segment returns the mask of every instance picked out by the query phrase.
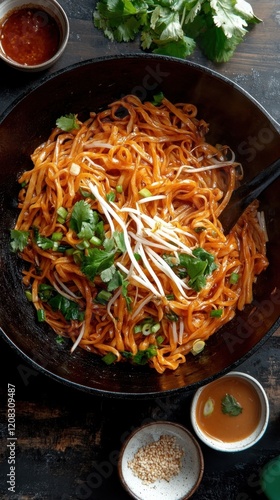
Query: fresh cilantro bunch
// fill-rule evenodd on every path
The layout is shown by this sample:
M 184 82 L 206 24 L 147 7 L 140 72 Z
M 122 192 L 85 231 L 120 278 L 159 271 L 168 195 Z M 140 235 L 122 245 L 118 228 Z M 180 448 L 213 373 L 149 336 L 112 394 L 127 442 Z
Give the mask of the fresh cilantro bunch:
M 97 2 L 93 17 L 94 25 L 103 31 L 108 38 L 119 42 L 127 42 L 135 39 L 140 34 L 142 49 L 151 51 L 155 53 L 181 58 L 185 58 L 192 54 L 197 44 L 208 58 L 215 62 L 225 62 L 229 60 L 247 32 L 249 26 L 262 21 L 254 15 L 252 7 L 246 0 L 147 0 L 101 0 Z

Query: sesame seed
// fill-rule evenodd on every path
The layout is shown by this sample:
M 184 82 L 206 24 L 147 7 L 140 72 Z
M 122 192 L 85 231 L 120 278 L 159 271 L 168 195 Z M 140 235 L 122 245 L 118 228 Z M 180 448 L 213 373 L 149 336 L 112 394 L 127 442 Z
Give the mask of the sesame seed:
M 174 476 L 178 475 L 181 469 L 181 460 L 184 453 L 183 449 L 178 444 L 175 437 L 168 435 L 161 435 L 159 439 L 138 449 L 132 460 L 128 462 L 128 466 L 137 477 L 145 484 L 149 484 L 159 480 L 164 480 L 169 481 Z

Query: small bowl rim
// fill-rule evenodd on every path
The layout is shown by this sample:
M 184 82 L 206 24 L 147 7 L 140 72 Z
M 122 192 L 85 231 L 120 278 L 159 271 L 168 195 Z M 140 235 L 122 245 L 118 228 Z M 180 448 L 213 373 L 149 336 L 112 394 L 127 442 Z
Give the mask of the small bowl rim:
M 182 495 L 179 500 L 188 500 L 195 492 L 199 486 L 202 480 L 204 472 L 204 457 L 199 442 L 189 429 L 188 429 L 182 424 L 168 420 L 154 420 L 156 421 L 149 422 L 139 426 L 131 432 L 122 445 L 118 459 L 118 474 L 122 485 L 129 495 L 138 500 L 143 500 L 131 488 L 126 481 L 123 472 L 123 459 L 125 451 L 130 442 L 135 439 L 137 435 L 145 429 L 159 426 L 166 427 L 165 431 L 164 430 L 159 434 L 161 435 L 165 432 L 170 435 L 174 435 L 171 431 L 171 429 L 178 430 L 186 436 L 193 444 L 197 452 L 198 464 L 199 473 L 195 479 L 195 483 L 187 493 Z M 155 487 L 155 483 L 151 483 L 153 490 Z
M 266 393 L 260 382 L 254 377 L 246 372 L 236 371 L 231 371 L 209 383 L 204 385 L 197 390 L 194 395 L 191 403 L 190 416 L 193 429 L 199 439 L 209 447 L 215 450 L 225 452 L 237 452 L 245 450 L 255 445 L 263 436 L 268 426 L 270 410 L 269 409 L 269 401 Z M 230 376 L 234 376 L 245 379 L 257 390 L 262 408 L 262 416 L 259 424 L 260 428 L 257 435 L 250 440 L 248 439 L 254 435 L 255 431 L 246 438 L 238 441 L 226 442 L 221 441 L 204 433 L 198 425 L 195 417 L 197 402 L 200 395 L 206 386 L 213 384 L 219 380 Z
M 54 6 L 62 17 L 58 19 L 57 14 L 53 12 L 54 19 L 59 23 L 59 27 L 61 34 L 61 39 L 58 50 L 52 57 L 41 63 L 34 65 L 22 64 L 6 56 L 4 52 L 0 49 L 0 59 L 13 68 L 26 72 L 31 72 L 42 71 L 49 68 L 51 66 L 61 57 L 68 43 L 70 34 L 70 25 L 68 17 L 62 5 L 56 0 L 33 0 L 19 1 L 19 5 L 15 5 L 13 8 L 8 6 L 12 2 L 18 3 L 17 0 L 4 0 L 0 5 L 0 12 L 4 8 L 6 12 L 0 15 L 0 21 L 7 16 L 9 12 L 26 7 L 39 7 L 43 10 L 48 8 L 47 12 L 52 16 L 52 6 Z M 41 5 L 43 3 L 49 4 L 49 7 Z

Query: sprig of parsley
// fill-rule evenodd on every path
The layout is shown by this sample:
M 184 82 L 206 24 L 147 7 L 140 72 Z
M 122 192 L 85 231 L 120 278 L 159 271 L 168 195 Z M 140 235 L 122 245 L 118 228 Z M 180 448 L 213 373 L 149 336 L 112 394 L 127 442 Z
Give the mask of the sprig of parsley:
M 216 62 L 225 62 L 229 60 L 237 47 L 247 33 L 249 26 L 261 22 L 255 15 L 251 6 L 246 0 L 143 0 L 101 0 L 97 2 L 93 17 L 94 26 L 101 29 L 110 40 L 120 42 L 127 42 L 133 40 L 140 34 L 141 46 L 142 50 L 150 50 L 154 53 L 167 55 L 181 58 L 185 58 L 192 54 L 197 43 L 208 58 Z

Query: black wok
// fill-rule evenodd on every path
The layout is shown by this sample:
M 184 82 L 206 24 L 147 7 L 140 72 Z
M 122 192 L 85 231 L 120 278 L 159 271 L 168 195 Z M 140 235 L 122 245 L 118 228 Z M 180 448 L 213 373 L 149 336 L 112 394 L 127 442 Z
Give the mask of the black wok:
M 148 99 L 161 90 L 172 102 L 189 101 L 198 106 L 199 115 L 210 123 L 209 141 L 215 143 L 227 143 L 236 153 L 238 160 L 243 163 L 246 182 L 279 157 L 280 141 L 278 126 L 255 100 L 233 83 L 213 72 L 186 61 L 141 54 L 139 55 L 99 59 L 78 64 L 44 79 L 40 86 L 36 87 L 7 110 L 0 122 L 0 292 L 0 324 L 2 337 L 34 366 L 55 379 L 72 386 L 96 394 L 117 397 L 158 397 L 181 391 L 190 391 L 235 367 L 256 351 L 279 325 L 280 309 L 280 183 L 278 179 L 260 195 L 261 207 L 265 214 L 269 241 L 267 249 L 270 266 L 259 278 L 254 289 L 254 301 L 208 341 L 204 352 L 196 357 L 189 355 L 187 363 L 174 372 L 168 371 L 160 375 L 148 368 L 121 364 L 107 366 L 96 356 L 77 348 L 71 356 L 69 345 L 55 343 L 55 334 L 45 325 L 36 322 L 33 306 L 26 301 L 21 280 L 21 263 L 17 256 L 10 251 L 9 230 L 13 227 L 17 214 L 18 174 L 31 166 L 30 153 L 48 136 L 58 117 L 70 113 L 79 113 L 80 118 L 85 118 L 90 110 L 97 111 L 115 99 L 127 93 L 134 93 L 143 99 Z

